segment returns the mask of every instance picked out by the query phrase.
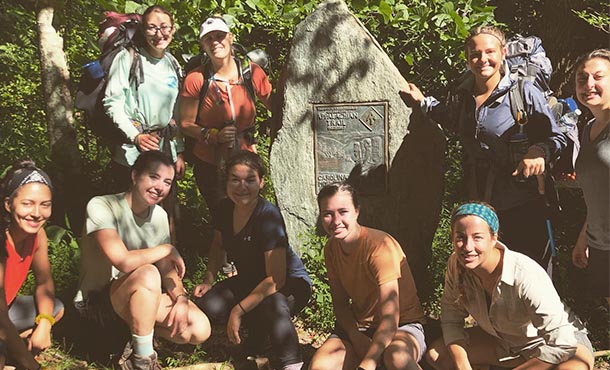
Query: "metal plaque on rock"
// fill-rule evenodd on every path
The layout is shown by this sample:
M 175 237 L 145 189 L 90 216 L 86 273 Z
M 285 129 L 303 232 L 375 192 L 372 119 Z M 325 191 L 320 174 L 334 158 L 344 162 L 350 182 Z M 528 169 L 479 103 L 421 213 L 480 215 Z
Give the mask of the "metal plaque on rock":
M 371 103 L 313 104 L 314 126 L 315 136 L 314 140 L 315 162 L 317 192 L 326 184 L 345 180 L 349 177 L 352 184 L 363 194 L 379 194 L 386 191 L 388 162 L 387 118 L 388 102 L 369 102 Z

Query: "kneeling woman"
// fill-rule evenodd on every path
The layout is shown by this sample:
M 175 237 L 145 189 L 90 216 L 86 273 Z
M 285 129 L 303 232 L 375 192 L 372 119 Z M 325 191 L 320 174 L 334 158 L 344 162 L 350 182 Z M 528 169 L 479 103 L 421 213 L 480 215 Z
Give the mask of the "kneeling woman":
M 300 369 L 303 363 L 296 331 L 290 317 L 299 312 L 307 303 L 311 294 L 311 282 L 300 259 L 289 246 L 284 222 L 278 208 L 258 195 L 264 184 L 265 168 L 262 159 L 254 153 L 240 150 L 228 159 L 223 174 L 227 198 L 219 202 L 216 214 L 214 235 L 203 283 L 195 287 L 194 295 L 200 298 L 195 302 L 214 323 L 227 323 L 227 334 L 230 341 L 237 344 L 241 343 L 239 332 L 242 320 L 249 330 L 244 351 L 260 351 L 256 346 L 262 344 L 268 334 L 275 355 L 278 359 L 282 369 Z M 225 253 L 228 261 L 233 261 L 237 268 L 237 275 L 213 285 L 219 268 L 224 260 Z
M 19 368 L 32 370 L 41 368 L 34 356 L 51 345 L 51 327 L 63 314 L 63 304 L 54 297 L 54 287 L 48 255 L 47 237 L 43 227 L 51 214 L 52 198 L 52 188 L 50 180 L 46 173 L 35 167 L 33 162 L 28 160 L 16 161 L 1 183 L 0 194 L 2 194 L 3 206 L 0 213 L 0 369 L 4 367 L 6 356 Z M 26 279 L 30 266 L 34 272 L 36 284 L 34 296 L 18 296 L 17 293 Z M 29 335 L 27 344 L 20 338 Z
M 357 194 L 348 183 L 326 185 L 319 191 L 318 200 L 321 222 L 329 238 L 324 250 L 325 261 L 336 319 L 335 330 L 314 355 L 310 366 L 312 370 L 358 369 L 373 370 L 384 365 L 388 369 L 420 369 L 418 363 L 426 349 L 423 330 L 424 316 L 411 272 L 404 253 L 397 241 L 385 232 L 362 226 L 358 223 L 359 205 Z
M 81 273 L 80 288 L 74 302 L 87 315 L 122 320 L 127 324 L 131 333 L 131 338 L 118 362 L 122 370 L 143 369 L 160 369 L 156 353 L 153 348 L 153 336 L 157 335 L 176 343 L 200 344 L 210 336 L 209 320 L 189 299 L 182 283 L 186 265 L 175 247 L 171 245 L 167 213 L 158 205 L 169 193 L 175 174 L 174 166 L 170 157 L 159 151 L 145 151 L 138 156 L 131 170 L 132 184 L 128 192 L 94 197 L 87 204 L 86 234 L 81 245 Z
M 455 208 L 451 220 L 454 251 L 448 262 L 443 296 L 441 302 L 441 319 L 444 338 L 433 343 L 427 357 L 430 363 L 437 369 L 470 369 L 479 366 L 499 366 L 520 369 L 563 369 L 567 370 L 592 369 L 593 357 L 591 345 L 581 324 L 576 318 L 569 316 L 546 272 L 532 259 L 522 254 L 510 250 L 498 240 L 499 222 L 496 213 L 490 206 L 480 203 L 467 203 Z M 464 330 L 464 320 L 470 314 L 479 325 Z

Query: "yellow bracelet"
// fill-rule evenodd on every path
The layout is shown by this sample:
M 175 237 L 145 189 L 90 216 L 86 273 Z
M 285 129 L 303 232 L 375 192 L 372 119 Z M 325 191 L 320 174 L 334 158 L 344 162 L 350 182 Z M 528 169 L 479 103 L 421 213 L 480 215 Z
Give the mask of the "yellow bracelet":
M 38 324 L 40 323 L 41 319 L 45 319 L 49 321 L 52 327 L 54 325 L 56 321 L 54 317 L 52 315 L 44 314 L 38 314 L 35 319 L 35 324 L 39 325 Z

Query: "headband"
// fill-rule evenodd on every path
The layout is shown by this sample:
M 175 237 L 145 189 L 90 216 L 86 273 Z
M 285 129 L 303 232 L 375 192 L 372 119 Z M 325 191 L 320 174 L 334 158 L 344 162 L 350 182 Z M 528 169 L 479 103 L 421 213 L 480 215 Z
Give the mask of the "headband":
M 35 167 L 31 168 L 27 168 L 16 171 L 12 178 L 8 183 L 5 191 L 5 195 L 11 197 L 15 194 L 20 187 L 26 184 L 31 183 L 41 183 L 46 185 L 52 190 L 53 188 L 49 176 L 43 171 Z
M 454 216 L 474 215 L 484 220 L 490 227 L 494 234 L 497 234 L 499 229 L 499 222 L 498 218 L 496 214 L 492 209 L 487 206 L 483 204 L 477 203 L 465 203 L 458 207 L 455 211 Z

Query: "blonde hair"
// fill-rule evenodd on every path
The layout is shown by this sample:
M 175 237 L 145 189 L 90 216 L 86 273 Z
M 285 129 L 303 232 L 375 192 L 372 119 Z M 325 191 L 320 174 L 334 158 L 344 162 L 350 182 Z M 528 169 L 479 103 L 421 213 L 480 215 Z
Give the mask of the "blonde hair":
M 504 33 L 498 27 L 490 25 L 486 25 L 480 26 L 471 29 L 465 41 L 464 47 L 467 54 L 467 49 L 471 42 L 474 37 L 481 34 L 485 34 L 490 35 L 496 38 L 500 43 L 501 47 L 504 47 L 506 44 L 506 39 Z

